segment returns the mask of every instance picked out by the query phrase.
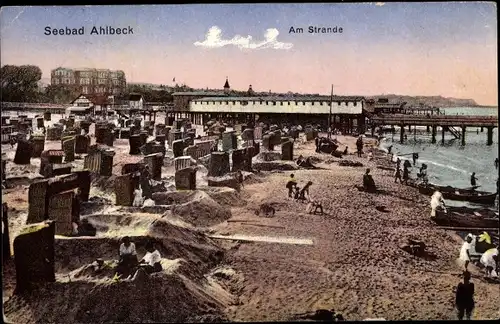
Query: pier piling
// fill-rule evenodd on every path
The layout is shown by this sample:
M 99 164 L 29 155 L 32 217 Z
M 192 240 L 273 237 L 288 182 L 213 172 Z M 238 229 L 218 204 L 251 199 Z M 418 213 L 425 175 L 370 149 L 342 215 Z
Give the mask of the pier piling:
M 464 146 L 465 146 L 465 141 L 466 127 L 464 126 L 462 126 L 461 142 L 461 145 Z
M 436 136 L 437 130 L 437 126 L 432 126 L 432 138 L 431 143 L 435 144 L 436 142 Z
M 487 127 L 487 145 L 489 146 L 493 144 L 493 127 Z
M 404 124 L 401 124 L 400 131 L 400 143 L 403 144 L 404 142 Z
M 444 126 L 441 127 L 442 133 L 442 141 L 441 141 L 444 146 L 445 138 L 446 127 Z

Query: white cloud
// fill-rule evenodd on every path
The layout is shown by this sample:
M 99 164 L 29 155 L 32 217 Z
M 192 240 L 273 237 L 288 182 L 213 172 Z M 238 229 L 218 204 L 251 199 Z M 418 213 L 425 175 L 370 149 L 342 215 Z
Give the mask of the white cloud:
M 267 29 L 264 35 L 265 40 L 259 42 L 253 41 L 253 37 L 249 35 L 245 37 L 238 35 L 235 36 L 231 39 L 222 39 L 222 30 L 216 26 L 212 26 L 207 33 L 204 41 L 200 42 L 198 41 L 194 43 L 195 46 L 199 46 L 207 48 L 220 48 L 229 45 L 236 46 L 241 49 L 262 49 L 266 48 L 279 49 L 289 49 L 293 47 L 293 43 L 284 43 L 277 40 L 279 33 L 277 29 L 273 28 Z

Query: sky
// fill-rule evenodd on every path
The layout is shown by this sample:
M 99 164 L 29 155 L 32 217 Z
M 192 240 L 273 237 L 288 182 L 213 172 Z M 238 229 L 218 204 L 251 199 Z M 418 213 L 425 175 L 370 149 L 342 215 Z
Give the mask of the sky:
M 223 4 L 100 6 L 66 6 L 2 7 L 0 14 L 0 60 L 2 65 L 34 64 L 41 68 L 44 78 L 50 78 L 50 71 L 58 67 L 79 68 L 83 67 L 123 70 L 128 82 L 141 82 L 170 85 L 183 83 L 196 88 L 222 88 L 227 75 L 232 89 L 247 90 L 250 84 L 255 91 L 291 92 L 329 94 L 333 83 L 335 95 L 365 95 L 396 94 L 471 98 L 481 105 L 497 105 L 498 90 L 497 75 L 497 29 L 496 4 L 492 2 L 444 3 L 372 3 L 351 4 Z M 89 35 L 93 27 L 133 28 L 133 35 Z M 45 35 L 46 26 L 52 28 L 85 28 L 85 35 Z M 308 33 L 309 26 L 342 28 L 342 33 L 314 34 Z M 291 28 L 304 28 L 304 33 L 290 33 Z

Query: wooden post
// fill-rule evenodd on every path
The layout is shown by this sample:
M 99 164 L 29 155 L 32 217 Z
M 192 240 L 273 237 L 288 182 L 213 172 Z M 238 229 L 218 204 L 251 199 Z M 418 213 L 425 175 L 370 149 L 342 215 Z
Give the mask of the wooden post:
M 461 145 L 464 146 L 465 146 L 465 139 L 466 127 L 464 126 L 462 126 L 461 142 Z
M 410 133 L 411 135 L 411 125 L 408 125 L 408 130 Z
M 493 144 L 493 127 L 487 127 L 487 145 L 490 146 Z
M 375 131 L 375 126 L 376 125 L 372 124 L 371 131 L 371 136 L 374 137 Z
M 400 129 L 400 143 L 403 144 L 404 142 L 404 124 L 401 124 L 400 127 L 401 131 Z
M 481 132 L 484 132 L 484 127 L 481 127 Z
M 445 126 L 440 127 L 442 128 L 442 141 L 441 141 L 444 146 L 445 138 L 445 134 L 446 130 Z
M 431 143 L 435 144 L 436 142 L 436 136 L 437 130 L 437 126 L 433 125 L 432 128 L 432 138 Z
M 413 128 L 414 132 L 414 140 L 416 140 L 416 127 L 414 124 L 414 130 Z
M 429 133 L 430 131 L 430 126 L 426 126 L 426 132 Z

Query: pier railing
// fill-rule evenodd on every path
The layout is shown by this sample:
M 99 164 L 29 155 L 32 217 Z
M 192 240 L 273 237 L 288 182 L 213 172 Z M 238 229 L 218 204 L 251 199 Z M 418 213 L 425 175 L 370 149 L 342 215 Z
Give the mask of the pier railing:
M 399 114 L 392 114 L 390 115 L 379 115 L 371 117 L 371 123 L 375 125 L 401 125 L 424 126 L 444 126 L 467 127 L 498 127 L 498 116 L 469 116 L 433 115 L 427 116 Z
M 498 127 L 498 116 L 462 116 L 432 115 L 423 116 L 398 114 L 393 115 L 377 115 L 370 118 L 372 129 L 372 136 L 374 133 L 375 127 L 389 125 L 400 126 L 400 142 L 404 143 L 407 135 L 404 135 L 406 125 L 410 132 L 413 125 L 414 131 L 416 126 L 426 126 L 432 135 L 432 143 L 436 143 L 436 139 L 437 127 L 441 127 L 442 135 L 442 143 L 444 143 L 445 134 L 448 130 L 455 138 L 461 138 L 461 144 L 465 146 L 465 136 L 467 127 L 481 127 L 481 132 L 484 126 L 487 130 L 487 145 L 493 145 L 493 128 Z M 461 132 L 454 128 L 460 126 Z

